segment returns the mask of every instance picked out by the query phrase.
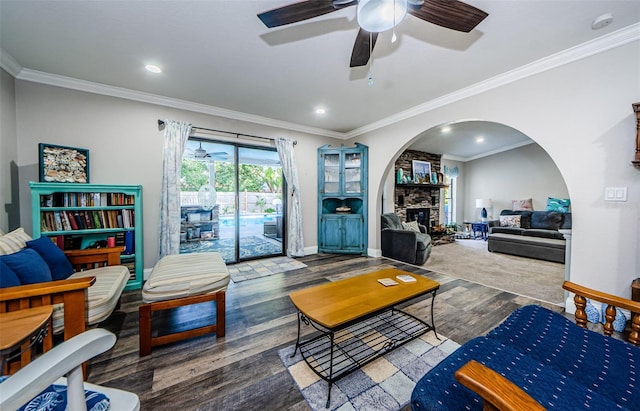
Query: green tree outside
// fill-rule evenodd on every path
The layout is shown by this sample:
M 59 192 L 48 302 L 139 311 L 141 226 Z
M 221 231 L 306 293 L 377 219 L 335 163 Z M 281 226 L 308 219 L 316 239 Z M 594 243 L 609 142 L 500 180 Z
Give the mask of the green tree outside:
M 282 189 L 283 176 L 281 167 L 269 167 L 246 164 L 239 165 L 239 191 L 280 193 Z M 198 191 L 200 187 L 209 181 L 209 174 L 208 163 L 203 161 L 188 159 L 183 159 L 181 173 L 181 191 Z M 216 178 L 215 185 L 216 191 L 223 192 L 231 192 L 235 191 L 235 182 L 234 178 L 235 168 L 233 164 L 228 162 L 215 162 L 215 170 Z

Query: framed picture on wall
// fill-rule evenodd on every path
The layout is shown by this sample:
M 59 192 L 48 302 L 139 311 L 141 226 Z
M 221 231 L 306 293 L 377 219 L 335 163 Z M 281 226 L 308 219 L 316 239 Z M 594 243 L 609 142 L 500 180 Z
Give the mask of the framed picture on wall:
M 412 166 L 413 178 L 415 183 L 420 183 L 429 184 L 431 181 L 431 164 L 432 163 L 418 160 L 412 160 Z
M 44 143 L 39 143 L 39 182 L 90 183 L 89 166 L 89 150 L 87 149 L 61 146 Z

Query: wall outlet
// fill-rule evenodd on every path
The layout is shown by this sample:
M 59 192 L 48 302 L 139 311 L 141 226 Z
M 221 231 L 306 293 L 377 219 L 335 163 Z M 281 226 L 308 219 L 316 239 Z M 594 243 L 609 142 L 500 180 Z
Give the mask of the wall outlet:
M 626 202 L 627 200 L 627 187 L 606 187 L 605 190 L 605 201 Z

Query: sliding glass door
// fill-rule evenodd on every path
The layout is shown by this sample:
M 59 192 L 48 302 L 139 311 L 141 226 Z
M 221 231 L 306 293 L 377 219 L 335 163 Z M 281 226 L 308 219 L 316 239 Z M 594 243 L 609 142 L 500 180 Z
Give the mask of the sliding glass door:
M 181 253 L 213 251 L 221 253 L 225 261 L 229 263 L 284 254 L 284 209 L 283 198 L 284 184 L 281 167 L 277 153 L 274 149 L 246 146 L 215 141 L 190 138 L 183 156 L 181 206 Z

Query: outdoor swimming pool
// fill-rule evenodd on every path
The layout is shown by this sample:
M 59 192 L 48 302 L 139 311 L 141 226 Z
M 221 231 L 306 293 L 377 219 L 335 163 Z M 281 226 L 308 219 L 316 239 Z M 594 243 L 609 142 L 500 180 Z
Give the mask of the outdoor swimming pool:
M 240 214 L 240 226 L 255 225 L 263 225 L 267 221 L 275 221 L 276 217 L 281 215 L 271 214 L 248 214 L 244 215 Z M 219 216 L 219 222 L 221 226 L 233 226 L 235 223 L 235 215 L 229 216 Z

